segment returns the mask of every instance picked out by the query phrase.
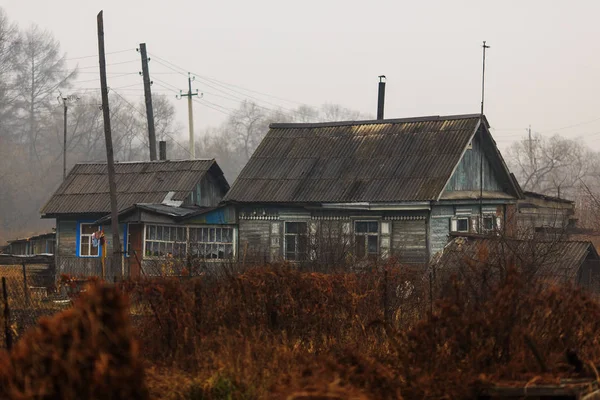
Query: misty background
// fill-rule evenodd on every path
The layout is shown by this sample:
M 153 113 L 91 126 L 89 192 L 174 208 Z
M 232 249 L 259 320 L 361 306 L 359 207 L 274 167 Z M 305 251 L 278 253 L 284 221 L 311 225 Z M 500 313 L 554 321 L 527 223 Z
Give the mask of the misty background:
M 102 6 L 104 13 L 111 119 L 116 161 L 148 160 L 147 137 L 140 57 L 136 49 L 141 41 L 148 44 L 157 140 L 167 140 L 169 159 L 189 158 L 187 141 L 187 100 L 177 100 L 175 94 L 187 89 L 188 71 L 194 78 L 192 86 L 203 94 L 194 99 L 196 156 L 216 158 L 231 185 L 272 122 L 302 122 L 368 119 L 375 115 L 378 75 L 387 75 L 386 118 L 473 113 L 479 112 L 481 84 L 481 40 L 491 46 L 487 54 L 485 113 L 492 126 L 492 133 L 506 160 L 524 188 L 576 200 L 581 221 L 593 226 L 588 210 L 595 204 L 600 181 L 599 151 L 600 119 L 597 96 L 600 82 L 596 77 L 600 58 L 596 17 L 600 9 L 599 2 L 522 2 L 438 1 L 402 4 L 398 2 L 312 1 L 297 3 L 269 1 L 181 2 L 103 1 L 101 5 L 78 1 L 4 1 L 0 1 L 0 208 L 0 242 L 50 229 L 53 222 L 40 220 L 38 211 L 62 180 L 63 105 L 57 97 L 73 95 L 79 99 L 68 103 L 67 170 L 77 161 L 105 161 L 97 51 L 96 15 Z M 527 140 L 530 125 L 533 139 Z

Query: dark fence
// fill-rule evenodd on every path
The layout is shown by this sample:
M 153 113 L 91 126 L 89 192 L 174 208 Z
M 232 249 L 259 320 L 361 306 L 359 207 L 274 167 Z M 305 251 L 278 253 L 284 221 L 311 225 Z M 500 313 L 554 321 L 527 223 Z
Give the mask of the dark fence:
M 57 266 L 57 273 L 42 274 L 34 268 L 25 269 L 21 266 L 3 266 L 0 270 L 6 289 L 0 302 L 2 309 L 7 311 L 0 315 L 1 330 L 0 335 L 0 347 L 5 347 L 16 340 L 29 328 L 35 325 L 40 317 L 47 316 L 66 309 L 72 305 L 71 299 L 88 283 L 90 277 L 101 277 L 102 267 L 96 260 L 63 259 Z M 380 266 L 356 266 L 355 270 L 364 282 L 361 286 L 353 286 L 351 290 L 355 291 L 357 301 L 367 301 L 365 296 L 369 297 L 369 306 L 365 308 L 382 320 L 402 324 L 413 320 L 425 311 L 430 309 L 428 289 L 430 284 L 421 267 L 404 270 Z M 146 263 L 143 275 L 136 279 L 122 278 L 123 267 L 127 276 L 127 264 L 118 259 L 107 258 L 105 265 L 105 281 L 116 282 L 126 288 L 148 286 L 150 291 L 163 285 L 170 288 L 174 284 L 179 286 L 182 293 L 193 292 L 194 282 L 201 282 L 202 290 L 223 287 L 237 288 L 236 279 L 243 273 L 252 271 L 257 265 L 249 263 L 213 263 L 201 262 L 191 263 L 187 260 L 161 260 Z M 335 274 L 348 271 L 341 268 L 327 267 L 323 265 L 280 265 L 260 269 L 264 275 L 269 275 L 268 271 L 287 270 L 306 273 L 308 278 L 314 272 Z M 131 299 L 132 323 L 137 324 L 156 300 L 132 293 Z M 317 284 L 322 281 L 315 275 L 315 281 L 300 279 L 294 282 L 304 282 L 304 290 L 310 290 L 311 282 Z M 246 294 L 234 291 L 228 294 L 235 297 L 232 301 L 242 301 Z M 204 307 L 211 307 L 211 302 L 219 299 L 206 297 Z M 274 281 L 273 296 L 277 297 L 279 281 Z M 288 282 L 284 284 L 290 291 L 294 284 Z M 203 291 L 203 297 L 209 296 L 212 290 Z M 344 281 L 344 274 L 340 274 L 340 279 Z

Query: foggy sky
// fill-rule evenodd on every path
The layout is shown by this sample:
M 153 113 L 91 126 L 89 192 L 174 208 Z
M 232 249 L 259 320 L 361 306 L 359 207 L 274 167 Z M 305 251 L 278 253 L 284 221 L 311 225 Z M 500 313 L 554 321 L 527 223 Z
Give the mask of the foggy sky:
M 284 1 L 266 0 L 244 1 L 156 1 L 106 0 L 97 2 L 77 0 L 0 0 L 9 17 L 23 28 L 34 23 L 53 32 L 70 59 L 97 54 L 96 15 L 103 8 L 107 51 L 131 50 L 107 56 L 108 67 L 110 85 L 136 103 L 143 97 L 141 77 L 133 75 L 141 70 L 136 46 L 146 41 L 149 52 L 194 73 L 288 100 L 281 100 L 254 94 L 267 107 L 295 108 L 301 103 L 316 106 L 328 102 L 376 115 L 377 75 L 387 74 L 386 118 L 469 113 L 479 113 L 481 84 L 481 41 L 486 40 L 491 47 L 487 55 L 485 112 L 493 128 L 492 133 L 501 147 L 525 135 L 527 126 L 546 135 L 558 133 L 571 138 L 582 137 L 594 150 L 600 150 L 600 110 L 599 106 L 600 26 L 597 22 L 600 6 L 599 1 L 419 1 Z M 76 86 L 78 93 L 98 87 L 97 57 L 69 60 L 69 65 L 82 67 Z M 227 115 L 195 103 L 196 134 L 223 121 Z M 187 87 L 186 78 L 151 60 L 150 69 L 153 78 L 182 89 Z M 203 92 L 206 101 L 231 109 L 237 106 L 235 101 L 214 96 L 223 94 L 198 81 L 193 86 Z M 187 108 L 184 101 L 177 101 L 178 118 L 186 131 Z M 175 95 L 155 84 L 154 89 Z

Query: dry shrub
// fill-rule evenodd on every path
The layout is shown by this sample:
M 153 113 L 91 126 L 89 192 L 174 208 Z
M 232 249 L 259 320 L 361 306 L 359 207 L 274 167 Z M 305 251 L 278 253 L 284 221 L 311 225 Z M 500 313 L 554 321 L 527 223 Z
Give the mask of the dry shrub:
M 487 294 L 482 295 L 479 287 L 475 289 L 476 297 L 465 279 L 453 281 L 453 288 L 447 296 L 439 301 L 435 312 L 428 318 L 424 319 L 411 330 L 397 333 L 397 341 L 401 344 L 397 350 L 399 370 L 406 382 L 403 392 L 407 397 L 430 398 L 472 398 L 475 387 L 502 381 L 527 381 L 535 377 L 539 381 L 555 381 L 559 378 L 573 375 L 574 367 L 567 364 L 567 351 L 575 351 L 581 358 L 594 364 L 600 361 L 600 305 L 588 294 L 577 288 L 568 286 L 550 286 L 540 281 L 525 280 L 519 271 L 510 268 L 505 278 L 490 286 Z M 576 375 L 595 376 L 591 369 Z
M 143 370 L 129 320 L 127 300 L 114 288 L 97 284 L 77 299 L 75 306 L 52 317 L 40 319 L 39 325 L 27 332 L 17 343 L 10 353 L 1 353 L 0 358 L 0 398 L 17 399 L 147 399 L 148 395 L 143 379 Z

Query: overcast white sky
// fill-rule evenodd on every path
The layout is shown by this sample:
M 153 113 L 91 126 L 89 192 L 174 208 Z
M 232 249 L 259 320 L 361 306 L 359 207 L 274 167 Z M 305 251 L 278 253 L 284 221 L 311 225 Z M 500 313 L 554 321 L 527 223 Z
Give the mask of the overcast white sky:
M 600 62 L 600 1 L 578 1 L 523 0 L 517 1 L 356 1 L 306 0 L 293 2 L 277 0 L 229 1 L 164 1 L 0 0 L 10 18 L 23 27 L 35 23 L 52 31 L 70 58 L 97 55 L 96 14 L 104 9 L 106 52 L 131 50 L 108 55 L 109 85 L 136 103 L 143 95 L 141 77 L 126 74 L 141 70 L 136 48 L 140 42 L 146 42 L 150 53 L 194 73 L 288 100 L 292 102 L 254 94 L 263 106 L 293 108 L 300 103 L 319 106 L 327 101 L 375 115 L 378 75 L 387 74 L 386 118 L 480 112 L 481 42 L 485 39 L 491 47 L 487 56 L 486 114 L 494 130 L 493 135 L 502 147 L 526 134 L 527 125 L 547 136 L 557 132 L 569 137 L 581 137 L 596 150 L 600 150 L 600 102 L 598 98 Z M 205 93 L 204 99 L 221 107 L 220 112 L 195 103 L 196 134 L 225 120 L 227 109 L 235 108 L 237 102 L 217 96 L 226 95 L 198 80 L 193 86 Z M 69 65 L 82 67 L 76 88 L 98 88 L 97 57 L 69 60 Z M 151 62 L 150 69 L 154 81 L 167 87 L 186 88 L 186 78 L 157 62 Z M 180 120 L 185 121 L 187 111 L 185 101 L 178 101 L 177 108 Z M 230 91 L 228 97 L 243 97 Z

